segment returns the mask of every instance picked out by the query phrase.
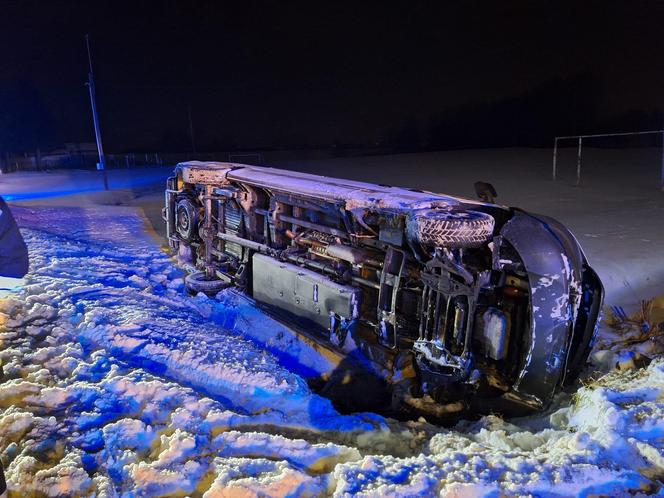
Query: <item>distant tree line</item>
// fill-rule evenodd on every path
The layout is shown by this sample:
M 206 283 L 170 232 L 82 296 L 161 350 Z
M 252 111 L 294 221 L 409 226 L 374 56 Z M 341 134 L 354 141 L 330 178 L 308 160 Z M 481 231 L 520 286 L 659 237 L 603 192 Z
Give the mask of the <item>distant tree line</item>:
M 583 75 L 567 80 L 553 80 L 524 94 L 496 101 L 460 105 L 446 111 L 436 113 L 424 120 L 410 118 L 386 131 L 382 143 L 395 151 L 409 151 L 499 147 L 550 147 L 555 136 L 658 129 L 664 129 L 664 115 L 661 110 L 633 110 L 615 115 L 606 114 L 600 102 L 601 84 L 588 76 Z M 607 146 L 639 145 L 644 146 L 661 144 L 661 137 L 653 135 L 604 142 L 598 145 Z
M 628 111 L 616 115 L 605 111 L 601 83 L 586 73 L 571 78 L 551 80 L 527 92 L 507 98 L 480 102 L 466 103 L 443 110 L 433 111 L 426 117 L 405 116 L 401 121 L 387 125 L 378 144 L 365 142 L 361 136 L 351 143 L 345 143 L 330 137 L 328 144 L 310 144 L 304 136 L 299 144 L 278 137 L 288 137 L 288 130 L 275 130 L 275 140 L 270 148 L 314 148 L 332 147 L 335 155 L 345 155 L 349 150 L 368 149 L 398 152 L 470 148 L 505 147 L 527 146 L 532 147 L 550 147 L 554 136 L 601 132 L 624 131 L 664 128 L 663 112 L 657 109 Z M 92 128 L 87 136 L 69 136 L 59 127 L 42 95 L 27 82 L 0 82 L 0 155 L 61 147 L 64 142 L 83 142 L 92 140 Z M 189 152 L 192 147 L 191 138 L 185 125 L 177 129 L 168 129 L 146 138 L 140 149 L 164 152 Z M 110 152 L 133 152 L 121 139 L 122 134 L 111 128 L 112 124 L 103 122 L 106 126 L 106 149 Z M 234 150 L 239 147 L 233 138 L 220 134 L 214 143 L 200 144 L 199 151 L 214 150 Z M 643 136 L 622 141 L 606 142 L 598 145 L 657 145 L 662 139 L 658 136 Z M 72 110 L 73 113 L 89 113 L 88 108 Z M 155 130 L 163 124 L 155 123 Z

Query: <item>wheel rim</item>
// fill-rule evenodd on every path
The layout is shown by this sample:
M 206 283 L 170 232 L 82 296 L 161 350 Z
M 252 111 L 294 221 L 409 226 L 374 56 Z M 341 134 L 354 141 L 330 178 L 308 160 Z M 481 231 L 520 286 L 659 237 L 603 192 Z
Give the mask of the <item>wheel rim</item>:
M 190 231 L 191 224 L 191 220 L 189 214 L 185 208 L 181 207 L 178 211 L 177 224 L 177 228 L 179 233 L 184 236 L 188 236 Z

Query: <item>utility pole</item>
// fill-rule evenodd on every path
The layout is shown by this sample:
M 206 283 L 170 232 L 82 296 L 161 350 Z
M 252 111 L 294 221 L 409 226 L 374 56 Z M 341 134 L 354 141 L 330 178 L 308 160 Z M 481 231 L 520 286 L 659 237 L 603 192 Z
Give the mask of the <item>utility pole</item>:
M 197 154 L 196 149 L 193 122 L 191 110 L 191 105 L 188 105 L 187 108 L 188 112 L 189 128 L 191 142 L 192 150 L 194 156 Z
M 660 187 L 661 191 L 664 192 L 664 133 L 662 133 L 662 147 L 661 166 Z
M 101 134 L 99 120 L 96 103 L 96 99 L 91 52 L 89 40 L 89 34 L 86 34 L 86 43 L 88 55 L 89 67 L 88 80 L 87 85 L 89 90 L 93 119 L 94 129 L 99 158 L 97 169 L 102 171 L 103 177 L 104 189 L 109 190 L 107 174 L 105 167 L 105 162 Z

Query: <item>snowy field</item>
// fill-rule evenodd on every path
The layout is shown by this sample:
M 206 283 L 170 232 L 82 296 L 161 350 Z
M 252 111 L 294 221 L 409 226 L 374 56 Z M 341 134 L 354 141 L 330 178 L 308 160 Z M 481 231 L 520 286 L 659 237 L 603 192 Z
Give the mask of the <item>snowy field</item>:
M 303 379 L 308 370 L 329 371 L 334 360 L 321 351 L 295 341 L 291 332 L 258 311 L 250 301 L 229 290 L 215 300 L 184 295 L 181 273 L 161 247 L 157 216 L 161 193 L 150 185 L 167 174 L 166 170 L 111 171 L 112 193 L 93 193 L 99 176 L 89 173 L 0 176 L 0 195 L 13 194 L 13 208 L 31 252 L 31 271 L 21 292 L 0 302 L 0 333 L 5 379 L 0 385 L 0 453 L 12 496 L 161 496 L 165 497 L 306 496 L 499 496 L 504 495 L 567 496 L 664 494 L 664 346 L 657 338 L 639 343 L 640 324 L 628 320 L 604 328 L 582 384 L 560 395 L 549 412 L 531 418 L 504 420 L 494 415 L 445 429 L 421 421 L 397 422 L 373 413 L 338 414 L 328 400 L 311 391 Z M 664 194 L 648 187 L 648 167 L 656 168 L 647 152 L 599 151 L 594 161 L 630 161 L 632 181 L 617 182 L 610 174 L 576 188 L 566 181 L 553 185 L 544 177 L 550 164 L 547 152 L 509 150 L 323 160 L 307 165 L 309 171 L 469 195 L 476 178 L 494 182 L 502 202 L 553 215 L 571 226 L 607 285 L 608 303 L 624 305 L 630 313 L 638 300 L 663 294 Z M 650 320 L 664 323 L 664 300 L 654 304 Z M 507 174 L 521 166 L 518 178 Z

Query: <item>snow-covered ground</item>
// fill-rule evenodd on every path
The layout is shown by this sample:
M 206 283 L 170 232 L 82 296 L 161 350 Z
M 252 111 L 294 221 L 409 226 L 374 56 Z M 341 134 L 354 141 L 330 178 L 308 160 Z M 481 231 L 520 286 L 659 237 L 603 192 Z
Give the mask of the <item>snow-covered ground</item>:
M 664 361 L 657 341 L 616 346 L 615 341 L 629 337 L 605 329 L 582 387 L 560 395 L 551 411 L 535 417 L 505 421 L 494 415 L 446 429 L 421 421 L 397 422 L 372 413 L 338 414 L 328 400 L 312 392 L 303 379 L 309 370 L 328 370 L 333 360 L 323 352 L 294 341 L 291 331 L 264 315 L 240 295 L 226 291 L 218 300 L 184 295 L 181 274 L 155 237 L 145 205 L 159 201 L 159 193 L 144 195 L 148 180 L 166 173 L 154 169 L 151 174 L 116 175 L 127 180 L 114 194 L 54 197 L 56 190 L 74 190 L 82 184 L 75 173 L 55 184 L 43 176 L 30 179 L 50 198 L 12 206 L 31 251 L 31 272 L 21 293 L 0 302 L 0 340 L 5 379 L 0 385 L 0 457 L 5 465 L 11 496 L 231 496 L 486 496 L 517 495 L 556 496 L 622 495 L 662 493 L 664 474 Z M 617 272 L 638 268 L 634 262 L 617 260 L 633 237 L 620 246 L 607 231 L 614 213 L 600 211 L 617 200 L 604 198 L 602 188 L 577 189 L 564 183 L 552 187 L 552 196 L 566 198 L 570 204 L 561 207 L 547 197 L 528 208 L 551 213 L 569 223 L 590 224 L 615 249 Z M 644 238 L 661 242 L 664 230 L 649 217 L 638 226 L 639 212 L 664 209 L 664 201 L 647 191 L 640 202 L 635 187 L 618 215 Z M 530 191 L 533 204 L 540 185 L 524 173 L 519 190 L 478 171 L 468 175 L 495 182 L 502 198 Z M 29 198 L 30 188 L 15 175 L 0 176 L 0 194 L 15 192 Z M 444 154 L 383 159 L 395 167 L 406 160 L 433 164 Z M 651 277 L 662 274 L 664 262 L 646 250 Z M 461 185 L 447 189 L 428 182 L 424 167 L 420 187 L 463 194 Z M 631 288 L 646 292 L 645 273 L 632 273 Z M 644 368 L 629 349 L 648 354 L 655 359 Z M 624 296 L 624 289 L 609 278 L 610 296 Z M 369 168 L 378 158 L 346 159 Z M 385 180 L 414 186 L 414 179 L 405 177 Z M 326 163 L 320 160 L 311 170 L 319 173 Z M 328 175 L 342 159 L 328 163 Z M 581 197 L 589 199 L 586 205 L 575 202 Z

